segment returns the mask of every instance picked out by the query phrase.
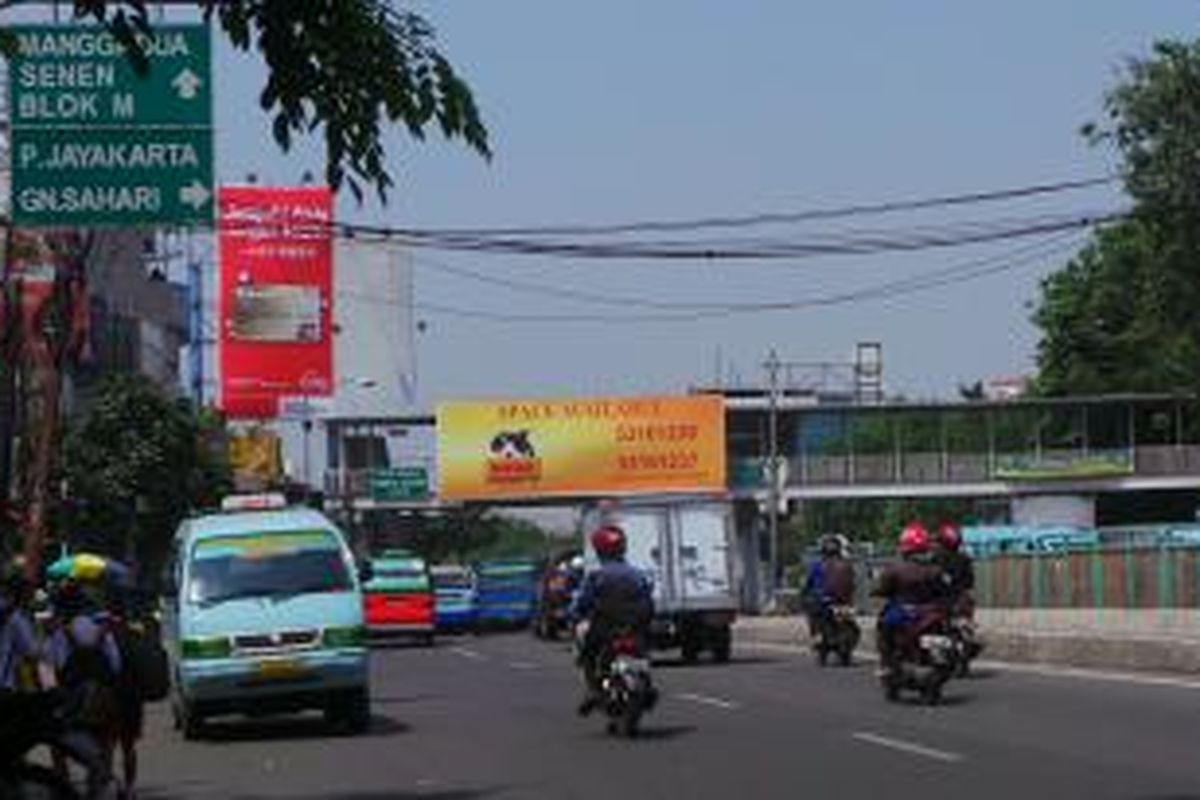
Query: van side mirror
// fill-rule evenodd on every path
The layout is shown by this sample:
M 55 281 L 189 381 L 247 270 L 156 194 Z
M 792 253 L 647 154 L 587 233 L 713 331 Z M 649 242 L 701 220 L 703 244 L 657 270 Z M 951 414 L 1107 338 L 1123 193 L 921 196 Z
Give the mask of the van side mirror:
M 366 583 L 372 580 L 374 576 L 374 570 L 370 561 L 363 561 L 358 568 L 358 575 L 360 583 Z

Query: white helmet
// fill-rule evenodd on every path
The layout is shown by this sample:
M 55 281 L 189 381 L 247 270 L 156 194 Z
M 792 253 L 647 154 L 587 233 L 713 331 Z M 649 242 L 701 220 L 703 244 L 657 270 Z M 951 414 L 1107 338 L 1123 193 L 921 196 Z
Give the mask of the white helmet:
M 580 571 L 585 568 L 585 561 L 582 555 L 577 555 L 570 560 L 569 565 L 572 570 Z

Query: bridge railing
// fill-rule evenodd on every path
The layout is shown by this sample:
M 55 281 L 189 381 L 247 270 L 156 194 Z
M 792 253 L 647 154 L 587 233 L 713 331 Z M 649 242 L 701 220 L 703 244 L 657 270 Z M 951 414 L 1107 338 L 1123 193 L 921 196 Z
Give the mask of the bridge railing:
M 1038 451 L 1001 452 L 943 452 L 929 451 L 874 453 L 806 454 L 787 459 L 788 484 L 800 486 L 827 486 L 916 485 L 978 483 L 996 480 L 1025 480 L 1052 477 L 1077 477 L 1200 475 L 1200 445 L 1140 445 L 1134 448 L 1083 449 L 1049 449 Z M 733 489 L 760 489 L 766 486 L 764 458 L 736 458 L 731 470 Z

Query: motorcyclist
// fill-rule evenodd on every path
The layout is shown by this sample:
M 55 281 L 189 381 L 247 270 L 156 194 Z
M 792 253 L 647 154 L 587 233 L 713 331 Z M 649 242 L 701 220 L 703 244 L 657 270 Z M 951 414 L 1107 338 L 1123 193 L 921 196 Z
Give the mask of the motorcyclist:
M 969 617 L 973 616 L 973 604 L 974 572 L 972 558 L 962 550 L 962 531 L 957 525 L 947 522 L 938 527 L 935 561 L 943 571 L 947 585 L 948 598 L 954 613 Z
M 932 560 L 932 539 L 923 524 L 914 521 L 905 526 L 899 538 L 898 545 L 900 559 L 886 566 L 879 577 L 872 593 L 886 600 L 878 617 L 877 638 L 882 667 L 886 672 L 894 668 L 906 636 L 921 625 L 930 608 L 946 598 L 946 582 L 942 571 Z
M 802 591 L 805 612 L 807 616 L 810 636 L 816 638 L 822 634 L 835 606 L 850 605 L 854 602 L 855 576 L 853 565 L 847 558 L 845 537 L 828 535 L 820 540 L 820 557 L 810 565 Z
M 579 650 L 578 663 L 583 675 L 585 695 L 578 708 L 580 715 L 586 716 L 597 707 L 601 697 L 600 684 L 611 641 L 616 634 L 630 632 L 638 639 L 640 649 L 644 649 L 645 640 L 653 614 L 652 588 L 646 576 L 625 562 L 626 537 L 622 529 L 615 525 L 605 525 L 592 532 L 590 539 L 592 547 L 600 561 L 600 568 L 585 576 L 571 609 L 571 619 L 589 623 Z

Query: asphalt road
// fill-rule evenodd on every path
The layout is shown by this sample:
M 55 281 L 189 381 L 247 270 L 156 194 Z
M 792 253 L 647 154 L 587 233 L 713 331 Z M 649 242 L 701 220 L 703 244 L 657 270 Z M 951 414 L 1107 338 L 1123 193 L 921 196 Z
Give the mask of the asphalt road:
M 785 649 L 741 649 L 730 666 L 661 664 L 655 675 L 665 697 L 635 742 L 609 738 L 600 718 L 578 719 L 573 712 L 577 688 L 565 646 L 540 643 L 525 635 L 444 639 L 434 649 L 398 648 L 377 651 L 373 658 L 374 723 L 369 735 L 347 738 L 327 729 L 318 717 L 220 723 L 205 742 L 185 743 L 170 728 L 165 709 L 153 708 L 148 721 L 141 796 L 144 800 L 295 798 L 482 800 L 509 798 L 689 798 L 884 798 L 1034 800 L 1049 799 L 1200 800 L 1200 686 L 1139 684 L 1123 681 L 996 671 L 948 686 L 944 707 L 885 704 L 870 667 L 820 670 L 802 653 Z

